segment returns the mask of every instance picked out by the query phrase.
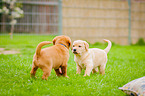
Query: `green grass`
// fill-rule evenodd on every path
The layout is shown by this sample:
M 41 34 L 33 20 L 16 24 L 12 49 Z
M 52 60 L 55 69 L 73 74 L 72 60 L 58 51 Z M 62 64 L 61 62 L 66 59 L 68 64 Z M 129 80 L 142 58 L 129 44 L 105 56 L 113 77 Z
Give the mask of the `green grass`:
M 48 40 L 51 41 L 56 36 L 40 35 L 14 35 L 14 39 L 12 40 L 10 39 L 8 35 L 0 35 L 0 48 L 5 48 L 9 50 L 12 49 L 18 50 L 22 53 L 10 55 L 6 55 L 0 54 L 0 96 L 123 96 L 127 95 L 117 88 L 124 86 L 123 85 L 125 84 L 132 80 L 145 76 L 145 46 L 125 46 L 113 45 L 109 53 L 108 54 L 108 60 L 106 68 L 106 74 L 102 76 L 103 75 L 95 74 L 91 74 L 90 77 L 83 77 L 84 71 L 84 69 L 80 75 L 75 74 L 76 72 L 76 65 L 73 59 L 74 58 L 72 53 L 70 50 L 70 58 L 68 62 L 68 70 L 67 75 L 68 73 L 69 78 L 61 77 L 57 77 L 55 74 L 54 70 L 52 70 L 51 74 L 47 81 L 41 79 L 42 75 L 42 72 L 39 68 L 36 74 L 37 78 L 38 79 L 31 79 L 30 76 L 30 70 L 31 70 L 33 54 L 35 53 L 35 49 L 38 43 L 44 41 Z M 95 47 L 103 49 L 108 45 L 104 44 L 96 44 L 98 43 L 89 46 L 94 48 L 96 48 Z M 49 45 L 50 46 L 53 44 Z M 47 47 L 49 46 L 44 46 Z

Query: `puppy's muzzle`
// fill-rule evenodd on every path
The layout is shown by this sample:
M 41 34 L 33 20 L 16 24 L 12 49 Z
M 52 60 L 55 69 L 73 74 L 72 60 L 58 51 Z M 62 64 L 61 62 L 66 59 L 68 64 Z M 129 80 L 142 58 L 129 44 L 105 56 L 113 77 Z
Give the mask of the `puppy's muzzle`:
M 76 52 L 76 49 L 73 49 L 74 52 Z
M 73 52 L 74 54 L 78 54 L 76 51 L 78 50 L 74 49 L 73 48 Z

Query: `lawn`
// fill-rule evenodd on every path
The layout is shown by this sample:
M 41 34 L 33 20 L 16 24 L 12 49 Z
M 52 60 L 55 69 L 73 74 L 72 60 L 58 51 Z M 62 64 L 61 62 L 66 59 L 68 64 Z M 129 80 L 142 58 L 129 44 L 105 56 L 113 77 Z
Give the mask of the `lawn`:
M 90 77 L 83 77 L 84 71 L 79 75 L 75 74 L 76 72 L 76 65 L 73 59 L 74 57 L 70 49 L 70 58 L 68 62 L 68 70 L 67 75 L 68 73 L 69 78 L 61 77 L 57 77 L 55 74 L 54 70 L 52 70 L 51 74 L 47 81 L 41 79 L 42 75 L 42 72 L 39 68 L 36 74 L 37 78 L 38 79 L 34 79 L 30 78 L 30 72 L 32 64 L 32 59 L 35 52 L 35 49 L 38 43 L 47 40 L 52 41 L 55 36 L 41 35 L 14 35 L 14 36 L 13 40 L 10 39 L 8 35 L 0 35 L 0 48 L 5 48 L 5 50 L 17 50 L 21 52 L 17 54 L 10 54 L 8 55 L 0 54 L 0 96 L 123 96 L 127 95 L 117 88 L 124 86 L 123 85 L 135 79 L 145 76 L 145 46 L 127 46 L 113 45 L 109 53 L 108 54 L 108 60 L 106 68 L 106 73 L 105 75 L 95 74 L 91 74 Z M 101 44 L 97 43 L 95 44 L 90 44 L 90 47 L 95 48 L 95 47 L 103 49 L 108 45 L 104 44 Z M 45 46 L 45 47 L 52 46 L 52 45 L 53 44 Z

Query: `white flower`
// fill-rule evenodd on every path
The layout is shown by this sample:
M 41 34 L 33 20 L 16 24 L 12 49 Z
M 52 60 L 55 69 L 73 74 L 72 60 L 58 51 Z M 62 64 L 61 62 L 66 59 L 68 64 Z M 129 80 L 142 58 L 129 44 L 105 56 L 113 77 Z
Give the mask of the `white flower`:
M 15 25 L 17 23 L 17 19 L 16 21 L 15 19 L 10 22 L 11 25 Z
M 2 2 L 5 2 L 11 5 L 12 5 L 17 1 L 15 0 L 2 0 Z
M 18 6 L 17 8 L 16 6 L 15 11 L 19 12 L 21 10 Z
M 18 6 L 17 8 L 16 6 L 15 11 L 22 15 L 23 14 L 23 10 L 21 10 Z
M 17 12 L 12 12 L 12 17 L 16 18 L 20 18 L 22 16 Z
M 5 13 L 3 14 L 11 15 L 12 18 L 18 18 L 22 17 L 24 13 L 23 10 L 18 7 L 15 6 L 14 4 L 15 4 L 17 0 L 1 0 L 4 2 L 10 4 L 9 10 L 6 6 L 4 6 L 0 11 L 0 13 Z M 14 12 L 11 12 L 11 14 L 9 14 L 10 12 L 8 11 L 11 10 Z
M 1 14 L 3 12 L 1 8 L 0 11 Z
M 6 0 L 1 0 L 4 2 L 6 2 Z
M 10 4 L 11 2 L 11 0 L 5 0 L 6 3 Z
M 16 2 L 16 0 L 12 0 L 11 2 Z
M 18 13 L 23 14 L 24 14 L 23 10 L 22 10 Z
M 3 9 L 2 9 L 5 14 L 8 14 L 9 13 L 9 9 L 6 9 L 8 8 L 4 6 Z
M 16 1 L 17 0 L 13 0 L 10 2 L 10 6 L 13 6 Z

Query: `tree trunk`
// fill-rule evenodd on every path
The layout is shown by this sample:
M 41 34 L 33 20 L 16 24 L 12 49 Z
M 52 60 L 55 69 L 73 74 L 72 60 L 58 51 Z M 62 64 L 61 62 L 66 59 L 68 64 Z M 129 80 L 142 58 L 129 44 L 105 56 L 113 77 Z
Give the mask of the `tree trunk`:
M 14 29 L 14 24 L 12 24 L 11 27 L 11 31 L 10 36 L 11 34 L 10 38 L 13 39 L 13 35 Z

